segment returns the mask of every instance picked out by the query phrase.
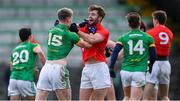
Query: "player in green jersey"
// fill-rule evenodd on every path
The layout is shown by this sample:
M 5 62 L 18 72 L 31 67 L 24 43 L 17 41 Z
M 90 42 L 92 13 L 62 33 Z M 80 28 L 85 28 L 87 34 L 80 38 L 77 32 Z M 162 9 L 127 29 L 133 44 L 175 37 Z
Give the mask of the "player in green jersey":
M 118 54 L 121 50 L 123 47 L 124 53 L 124 59 L 122 63 L 121 71 L 120 71 L 124 94 L 124 100 L 140 100 L 142 95 L 143 91 L 142 87 L 145 85 L 145 73 L 147 69 L 149 56 L 150 56 L 150 68 L 152 68 L 152 64 L 153 64 L 156 58 L 156 54 L 154 42 L 152 37 L 147 34 L 139 29 L 141 19 L 140 15 L 136 12 L 131 12 L 125 17 L 127 17 L 128 23 L 131 30 L 123 35 L 123 36 L 119 38 L 113 51 L 113 53 L 111 57 L 110 70 L 111 77 L 114 77 L 115 75 L 113 68 L 117 58 Z
M 46 100 L 48 95 L 49 91 L 55 91 L 56 95 L 59 100 L 71 100 L 71 90 L 69 78 L 69 71 L 68 71 L 66 66 L 67 64 L 67 60 L 66 58 L 71 50 L 75 44 L 78 46 L 85 48 L 89 48 L 92 46 L 91 45 L 79 38 L 79 36 L 75 33 L 70 31 L 69 29 L 71 25 L 72 22 L 73 12 L 70 8 L 60 8 L 57 13 L 59 21 L 59 24 L 58 24 L 50 29 L 48 32 L 47 52 L 47 59 L 46 63 L 42 69 L 40 73 L 40 74 L 37 86 L 37 91 L 36 100 Z
M 11 100 L 20 100 L 22 96 L 23 97 L 24 97 L 28 100 L 34 100 L 35 98 L 36 88 L 35 90 L 34 75 L 34 69 L 37 56 L 38 56 L 44 65 L 45 61 L 45 57 L 43 52 L 39 44 L 34 44 L 30 42 L 31 36 L 32 36 L 30 28 L 23 28 L 19 30 L 19 36 L 22 42 L 17 45 L 13 50 L 11 56 L 11 69 L 10 82 L 8 88 L 8 95 L 9 95 Z

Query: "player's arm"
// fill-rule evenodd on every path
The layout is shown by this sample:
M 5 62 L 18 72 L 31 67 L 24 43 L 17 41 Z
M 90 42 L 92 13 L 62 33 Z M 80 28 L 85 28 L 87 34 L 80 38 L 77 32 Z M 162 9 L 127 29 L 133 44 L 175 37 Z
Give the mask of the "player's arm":
M 75 44 L 78 46 L 84 48 L 91 48 L 92 46 L 92 45 L 82 39 L 81 39 Z
M 90 34 L 85 33 L 81 31 L 77 31 L 79 32 L 77 34 L 83 39 L 91 44 L 102 42 L 104 39 L 104 38 L 100 33 Z
M 37 53 L 39 58 L 43 65 L 45 64 L 46 60 L 44 53 L 39 45 L 37 46 L 32 50 L 36 53 Z
M 114 66 L 116 62 L 118 55 L 121 50 L 123 46 L 121 43 L 117 43 L 115 46 L 115 49 L 114 47 L 113 51 L 110 62 L 110 69 L 114 69 Z
M 110 40 L 109 39 L 106 46 L 112 48 L 114 48 L 116 44 L 114 41 Z M 123 48 L 119 53 L 117 59 L 120 60 L 124 57 L 124 53 Z M 112 51 L 108 51 L 108 54 L 111 55 L 112 55 Z
M 114 47 L 113 51 L 110 61 L 110 67 L 109 65 L 110 71 L 110 76 L 114 78 L 115 77 L 114 66 L 116 62 L 118 55 L 118 54 L 121 50 L 123 46 L 122 43 L 118 43 L 115 45 L 115 49 Z
M 156 49 L 153 45 L 153 47 L 149 47 L 149 52 L 150 58 L 149 59 L 150 63 L 148 64 L 149 68 L 149 72 L 151 73 L 153 65 L 156 60 L 157 56 L 156 55 Z
M 122 60 L 122 59 L 124 56 L 124 50 L 122 48 L 118 55 L 117 60 Z

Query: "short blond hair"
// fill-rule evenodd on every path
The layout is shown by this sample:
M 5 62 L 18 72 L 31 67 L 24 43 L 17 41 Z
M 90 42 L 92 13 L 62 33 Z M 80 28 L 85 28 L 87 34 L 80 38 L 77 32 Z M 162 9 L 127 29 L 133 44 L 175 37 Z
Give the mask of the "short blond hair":
M 72 17 L 73 13 L 73 10 L 69 8 L 62 8 L 57 11 L 58 19 L 60 20 L 64 20 L 68 17 Z

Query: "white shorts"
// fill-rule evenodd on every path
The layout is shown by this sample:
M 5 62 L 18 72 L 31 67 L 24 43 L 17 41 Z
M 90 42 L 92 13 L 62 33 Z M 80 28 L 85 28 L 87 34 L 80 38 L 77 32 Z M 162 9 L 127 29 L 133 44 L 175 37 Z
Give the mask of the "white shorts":
M 55 63 L 46 63 L 43 67 L 40 73 L 39 79 L 37 85 L 37 89 L 39 89 L 49 91 L 53 91 L 57 89 L 66 89 L 70 88 L 69 73 L 68 68 L 67 70 L 66 66 Z
M 27 81 L 21 80 L 10 79 L 9 85 L 8 88 L 8 96 L 15 96 L 20 95 L 24 97 L 31 96 L 35 96 L 36 92 L 36 88 L 35 83 L 31 81 Z
M 121 70 L 120 72 L 122 84 L 123 84 L 123 87 L 129 87 L 127 86 L 138 87 L 143 87 L 145 84 L 146 83 L 145 78 L 145 72 L 132 72 Z
M 154 84 L 169 84 L 170 80 L 171 67 L 169 61 L 167 60 L 165 61 L 157 61 L 154 63 L 150 77 L 147 81 Z
M 84 68 L 83 68 L 81 80 L 81 84 L 80 88 L 86 89 L 87 88 L 99 89 L 111 87 L 111 82 L 110 78 L 109 69 L 106 63 L 102 62 L 98 63 L 92 64 L 86 64 Z

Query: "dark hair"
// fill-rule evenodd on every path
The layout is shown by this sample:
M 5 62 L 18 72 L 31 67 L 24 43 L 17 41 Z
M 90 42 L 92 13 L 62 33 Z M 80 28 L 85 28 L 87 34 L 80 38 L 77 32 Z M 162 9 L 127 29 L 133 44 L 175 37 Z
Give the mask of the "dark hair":
M 29 39 L 29 37 L 31 34 L 31 29 L 29 28 L 21 28 L 19 31 L 19 36 L 22 42 L 23 42 Z
M 140 24 L 140 29 L 145 32 L 146 32 L 146 26 L 144 22 L 142 20 Z
M 156 10 L 158 11 L 154 11 L 152 14 L 152 17 L 157 20 L 158 20 L 159 24 L 165 24 L 167 19 L 167 15 L 165 11 L 161 10 Z
M 72 9 L 68 8 L 62 8 L 57 11 L 59 21 L 60 20 L 64 20 L 68 17 L 70 17 L 74 14 L 73 13 Z
M 128 13 L 126 17 L 128 21 L 130 27 L 133 28 L 138 28 L 140 25 L 141 18 L 139 14 L 136 12 L 131 12 L 129 13 Z
M 97 10 L 98 11 L 98 15 L 103 18 L 104 18 L 106 14 L 104 8 L 102 6 L 96 5 L 90 5 L 88 9 L 89 9 L 89 11 Z

